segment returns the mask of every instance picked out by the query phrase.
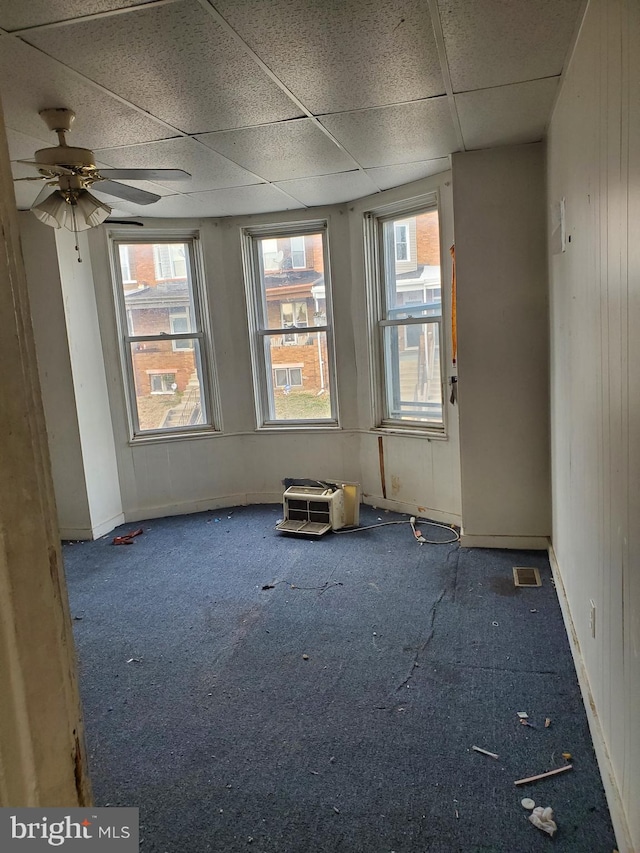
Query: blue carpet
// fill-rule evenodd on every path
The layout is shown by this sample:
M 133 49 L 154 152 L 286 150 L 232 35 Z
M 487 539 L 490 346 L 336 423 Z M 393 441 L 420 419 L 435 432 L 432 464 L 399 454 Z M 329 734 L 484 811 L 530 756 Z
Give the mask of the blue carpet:
M 274 532 L 280 506 L 257 506 L 148 521 L 133 545 L 112 546 L 111 539 L 140 525 L 129 524 L 97 542 L 66 544 L 64 553 L 79 659 L 95 804 L 140 807 L 142 853 L 236 853 L 486 853 L 531 853 L 554 846 L 565 853 L 612 853 L 615 841 L 548 561 L 544 553 L 472 550 L 453 545 L 417 545 L 407 524 L 307 541 Z M 553 840 L 531 825 L 519 801 L 526 796 L 554 809 L 559 829 Z M 511 566 L 538 566 L 544 582 L 540 589 L 515 589 Z M 562 752 L 572 753 L 573 771 L 519 788 L 513 781 L 566 764 Z M 361 524 L 407 518 L 363 507 Z M 522 727 L 515 712 L 525 710 L 536 728 Z M 470 750 L 473 744 L 499 754 L 498 761 Z

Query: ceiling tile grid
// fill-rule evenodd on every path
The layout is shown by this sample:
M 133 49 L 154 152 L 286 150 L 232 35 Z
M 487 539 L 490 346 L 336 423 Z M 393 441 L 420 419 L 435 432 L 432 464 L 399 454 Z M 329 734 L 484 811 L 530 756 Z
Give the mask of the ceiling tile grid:
M 303 208 L 304 204 L 297 201 L 269 183 L 250 186 L 224 189 L 193 193 L 187 196 L 179 196 L 175 195 L 163 198 L 153 206 L 153 216 L 176 218 L 205 217 L 219 217 L 272 212 Z M 137 215 L 150 216 L 150 208 L 138 208 Z
M 449 104 L 446 96 L 412 103 L 330 115 L 319 117 L 321 122 L 359 163 L 364 168 L 391 165 L 443 157 L 458 149 Z
M 167 5 L 142 7 L 126 14 L 80 22 L 57 28 L 32 31 L 23 36 L 28 42 L 178 129 L 190 133 L 219 130 L 288 119 L 301 115 L 300 110 L 264 72 L 225 30 L 194 0 L 185 0 Z
M 129 182 L 163 197 L 148 207 L 115 201 L 111 203 L 129 214 L 164 217 L 227 216 L 337 203 L 414 181 L 447 169 L 453 151 L 540 140 L 544 135 L 559 83 L 585 4 L 580 0 L 255 0 L 0 0 L 0 86 L 11 159 L 29 159 L 37 149 L 57 144 L 37 113 L 47 107 L 71 107 L 77 116 L 67 143 L 94 149 L 99 162 L 117 168 L 180 168 L 193 176 L 181 182 Z M 42 184 L 22 180 L 15 185 L 19 207 L 29 207 Z M 29 167 L 13 164 L 16 177 L 29 174 Z
M 48 130 L 38 114 L 40 110 L 51 107 L 70 107 L 77 113 L 69 143 L 91 148 L 162 139 L 175 134 L 149 115 L 144 115 L 139 111 L 95 89 L 91 84 L 80 79 L 57 62 L 18 40 L 7 36 L 0 36 L 0 86 L 6 127 L 43 140 L 43 144 L 55 144 L 56 139 Z
M 267 182 L 321 175 L 353 169 L 357 165 L 353 159 L 336 145 L 312 119 L 299 119 L 290 121 L 231 131 L 199 135 L 198 140 L 243 167 L 262 176 Z
M 577 19 L 584 0 L 473 0 L 438 0 L 447 57 L 454 93 L 560 75 Z
M 446 171 L 450 168 L 449 158 L 445 157 L 425 161 L 372 168 L 365 170 L 367 174 L 381 190 L 389 189 Z
M 552 108 L 558 85 L 557 77 L 458 94 L 455 98 L 466 149 L 484 148 L 502 144 L 517 144 L 541 140 L 544 136 L 546 122 Z
M 247 3 L 233 0 L 213 0 L 214 7 L 293 93 L 315 115 L 414 100 L 444 94 L 444 87 L 428 4 L 425 0 L 313 0 L 256 0 Z
M 152 0 L 30 0 L 21 2 L 14 0 L 0 0 L 0 28 L 10 31 L 67 20 L 76 17 L 145 4 Z
M 144 145 L 115 148 L 96 149 L 96 154 L 101 161 L 113 168 L 180 168 L 191 174 L 191 179 L 167 182 L 166 186 L 176 192 L 195 192 L 261 183 L 261 178 L 247 171 L 210 148 L 189 137 L 182 137 Z
M 378 192 L 378 188 L 371 178 L 361 171 L 353 171 L 344 173 L 279 182 L 275 185 L 308 207 L 340 203 Z

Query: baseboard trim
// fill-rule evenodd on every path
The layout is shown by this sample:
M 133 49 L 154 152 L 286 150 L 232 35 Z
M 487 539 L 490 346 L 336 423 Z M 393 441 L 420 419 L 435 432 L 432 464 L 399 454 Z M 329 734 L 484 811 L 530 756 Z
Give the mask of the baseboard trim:
M 616 838 L 618 853 L 637 853 L 637 848 L 633 846 L 629 826 L 600 721 L 571 612 L 559 564 L 552 543 L 549 543 L 548 550 L 550 564 L 564 622 L 568 637 L 596 756 Z
M 124 517 L 125 522 L 136 522 L 177 515 L 189 514 L 239 506 L 245 506 L 253 504 L 272 503 L 282 503 L 282 492 L 276 493 L 237 493 L 199 501 L 183 502 L 176 504 L 154 506 L 126 511 Z
M 503 549 L 526 550 L 547 550 L 549 546 L 549 541 L 547 536 L 512 536 L 490 535 L 466 534 L 463 529 L 461 533 L 460 545 L 464 547 L 490 548 Z
M 370 495 L 362 497 L 362 503 L 376 509 L 386 510 L 402 514 L 407 514 L 422 519 L 430 519 L 437 522 L 449 525 L 454 525 L 459 527 L 461 522 L 461 517 L 454 513 L 438 510 L 430 507 L 387 499 Z
M 90 541 L 94 539 L 92 528 L 59 527 L 59 538 L 63 541 Z

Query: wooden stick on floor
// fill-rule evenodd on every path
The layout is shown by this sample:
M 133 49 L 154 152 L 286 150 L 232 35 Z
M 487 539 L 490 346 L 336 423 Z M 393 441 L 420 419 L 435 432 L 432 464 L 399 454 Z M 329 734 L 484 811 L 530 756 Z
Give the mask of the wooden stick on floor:
M 513 783 L 516 785 L 521 785 L 551 776 L 567 771 L 572 769 L 573 765 L 570 764 L 550 771 L 529 777 L 518 780 Z

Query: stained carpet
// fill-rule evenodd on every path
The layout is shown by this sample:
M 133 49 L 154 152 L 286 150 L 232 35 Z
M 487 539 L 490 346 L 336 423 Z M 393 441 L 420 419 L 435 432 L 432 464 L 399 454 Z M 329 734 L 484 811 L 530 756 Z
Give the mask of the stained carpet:
M 64 555 L 78 652 L 92 781 L 97 806 L 139 806 L 143 853 L 237 853 L 533 853 L 553 846 L 564 853 L 612 853 L 615 841 L 548 561 L 544 553 L 467 549 L 454 545 L 418 545 L 406 523 L 350 534 L 329 534 L 319 541 L 283 536 L 273 530 L 282 508 L 273 505 L 238 508 L 125 525 L 97 542 L 65 544 Z M 532 825 L 520 801 L 525 796 L 554 809 L 558 830 L 553 840 Z M 512 566 L 539 566 L 543 582 L 541 588 L 515 589 Z M 573 770 L 521 787 L 513 781 L 567 764 L 561 753 L 571 753 Z M 361 524 L 408 519 L 363 506 Z M 130 545 L 112 546 L 112 538 L 141 526 L 145 532 Z M 533 727 L 520 725 L 516 712 L 525 710 Z M 471 750 L 473 744 L 499 755 L 498 760 Z

